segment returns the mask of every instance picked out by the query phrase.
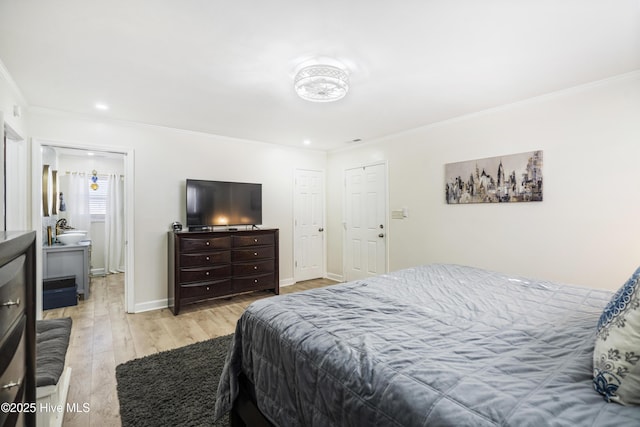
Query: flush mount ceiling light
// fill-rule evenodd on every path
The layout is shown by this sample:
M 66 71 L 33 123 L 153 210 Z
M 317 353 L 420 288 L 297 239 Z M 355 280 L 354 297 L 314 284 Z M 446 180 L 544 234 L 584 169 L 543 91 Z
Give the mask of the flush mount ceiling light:
M 294 79 L 294 87 L 297 94 L 303 99 L 314 102 L 329 102 L 336 101 L 343 98 L 347 93 L 349 89 L 349 81 L 348 74 L 342 69 L 336 66 L 330 65 L 319 64 L 305 66 L 298 71 Z

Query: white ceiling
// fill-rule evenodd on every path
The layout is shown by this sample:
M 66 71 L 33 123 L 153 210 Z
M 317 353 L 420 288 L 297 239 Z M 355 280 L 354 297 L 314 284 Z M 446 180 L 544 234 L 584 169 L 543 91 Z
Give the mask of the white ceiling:
M 95 1 L 0 0 L 0 58 L 31 107 L 45 108 L 296 146 L 307 138 L 315 149 L 335 149 L 354 139 L 370 140 L 413 128 L 640 69 L 640 0 L 409 0 L 394 2 L 382 0 L 251 0 L 127 0 Z M 302 61 L 321 56 L 336 58 L 348 66 L 352 84 L 347 97 L 335 103 L 316 104 L 298 99 L 292 88 L 293 71 Z M 94 109 L 95 102 L 107 103 L 111 108 L 104 113 Z

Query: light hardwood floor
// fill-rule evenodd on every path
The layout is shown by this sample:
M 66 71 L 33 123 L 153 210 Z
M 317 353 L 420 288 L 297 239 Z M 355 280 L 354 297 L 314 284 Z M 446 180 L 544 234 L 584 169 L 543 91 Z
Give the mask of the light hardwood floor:
M 90 298 L 75 306 L 43 311 L 43 318 L 48 319 L 64 317 L 72 317 L 73 323 L 66 364 L 73 369 L 67 403 L 77 403 L 79 407 L 88 402 L 89 412 L 65 413 L 63 425 L 67 427 L 80 426 L 121 426 L 117 393 L 115 373 L 116 366 L 130 360 L 235 332 L 236 323 L 241 314 L 250 303 L 259 299 L 274 296 L 271 292 L 263 291 L 237 296 L 230 299 L 220 299 L 184 307 L 179 316 L 174 316 L 168 308 L 137 314 L 124 313 L 124 295 L 123 274 L 91 278 Z M 337 283 L 327 279 L 316 279 L 281 288 L 283 294 L 330 285 Z

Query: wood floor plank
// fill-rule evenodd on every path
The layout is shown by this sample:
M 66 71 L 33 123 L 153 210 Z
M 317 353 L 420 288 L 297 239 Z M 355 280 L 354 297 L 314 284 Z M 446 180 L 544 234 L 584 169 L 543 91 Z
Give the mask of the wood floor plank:
M 262 291 L 185 306 L 180 315 L 175 316 L 167 309 L 134 314 L 124 313 L 124 274 L 113 274 L 105 277 L 92 277 L 90 284 L 91 297 L 86 300 L 81 299 L 76 306 L 43 311 L 43 319 L 72 317 L 73 323 L 66 363 L 72 370 L 68 402 L 81 409 L 85 404 L 89 404 L 90 411 L 65 412 L 63 423 L 64 427 L 87 426 L 121 426 L 115 374 L 115 367 L 127 361 L 212 338 L 233 333 L 238 319 L 247 306 L 260 299 L 272 297 L 274 293 Z M 281 293 L 286 294 L 331 285 L 337 283 L 327 279 L 316 279 L 281 288 Z
M 174 340 L 169 335 L 165 327 L 156 320 L 155 316 L 143 313 L 139 315 L 130 317 L 129 322 L 137 355 L 141 357 L 175 348 Z
M 93 365 L 92 360 L 93 356 L 91 351 L 87 352 L 85 348 L 78 343 L 76 346 L 69 347 L 66 359 L 66 365 L 72 368 L 71 377 L 69 390 L 67 398 L 67 403 L 83 407 L 86 403 L 90 404 L 91 398 L 91 384 L 93 377 Z M 91 413 L 81 412 L 65 412 L 63 423 L 64 426 L 82 427 L 90 425 Z
M 165 318 L 158 320 L 168 332 L 173 341 L 174 346 L 171 348 L 175 348 L 184 346 L 205 340 L 210 338 L 194 319 L 186 315 L 178 323 L 175 319 Z
M 113 349 L 111 320 L 107 311 L 106 314 L 97 315 L 94 322 L 93 339 L 93 352 L 98 353 Z
M 108 351 L 94 354 L 93 360 L 90 402 L 90 426 L 115 426 L 120 424 L 119 405 L 117 395 L 117 386 L 115 374 L 115 368 L 116 366 L 113 351 Z
M 116 365 L 120 364 L 138 357 L 135 349 L 134 340 L 130 331 L 129 323 L 126 319 L 118 317 L 111 317 L 112 341 L 113 348 Z

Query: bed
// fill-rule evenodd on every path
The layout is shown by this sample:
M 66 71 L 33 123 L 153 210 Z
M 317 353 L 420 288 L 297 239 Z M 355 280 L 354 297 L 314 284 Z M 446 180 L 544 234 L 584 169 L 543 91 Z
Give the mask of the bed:
M 219 386 L 215 410 L 217 418 L 229 410 L 238 424 L 257 414 L 267 425 L 296 426 L 640 426 L 640 407 L 607 402 L 593 387 L 593 356 L 596 324 L 612 296 L 612 292 L 557 284 L 456 265 L 428 265 L 334 286 L 260 300 L 252 304 L 239 319 Z

